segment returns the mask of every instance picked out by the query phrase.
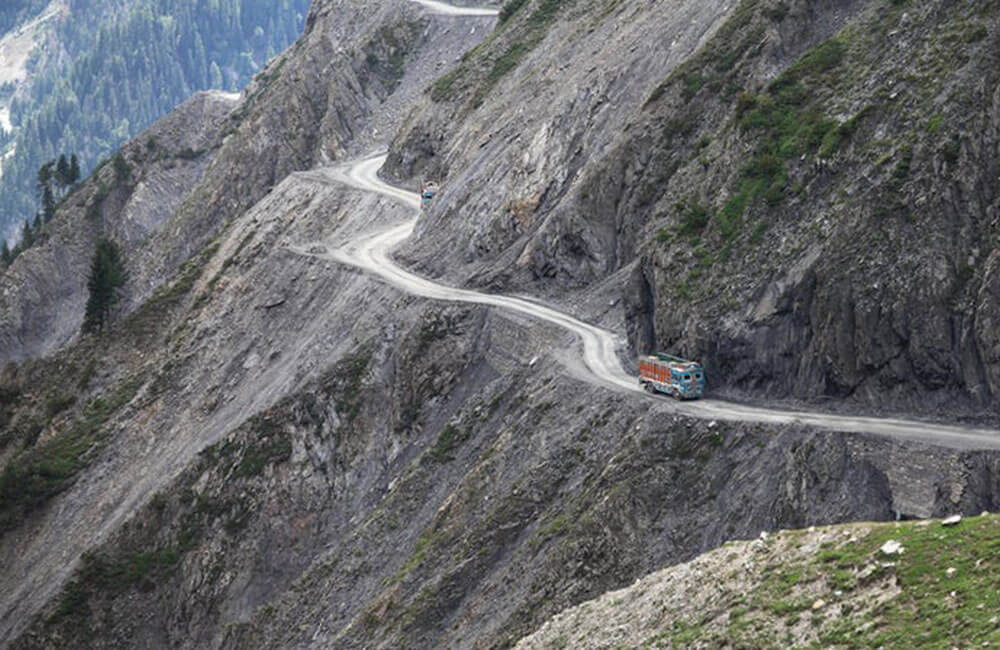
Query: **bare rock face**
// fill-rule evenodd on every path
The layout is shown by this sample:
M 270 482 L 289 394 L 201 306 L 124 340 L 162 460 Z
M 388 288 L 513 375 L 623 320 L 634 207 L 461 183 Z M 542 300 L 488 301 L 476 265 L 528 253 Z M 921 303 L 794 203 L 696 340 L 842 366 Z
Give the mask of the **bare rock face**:
M 485 287 L 553 294 L 595 284 L 637 262 L 642 268 L 623 288 L 624 305 L 645 305 L 644 290 L 653 292 L 652 307 L 631 310 L 630 340 L 637 352 L 663 348 L 709 360 L 712 386 L 738 395 L 847 400 L 870 407 L 975 413 L 995 405 L 995 371 L 981 346 L 974 314 L 987 269 L 998 214 L 996 15 L 937 5 L 906 11 L 860 0 L 818 6 L 808 2 L 738 7 L 711 3 L 622 5 L 609 12 L 568 7 L 541 28 L 533 3 L 514 13 L 489 42 L 433 87 L 391 147 L 389 170 L 399 178 L 435 176 L 444 180 L 438 202 L 404 254 L 427 272 Z M 955 30 L 969 29 L 966 42 L 946 46 Z M 773 106 L 789 111 L 791 123 L 774 119 Z M 944 78 L 930 71 L 939 63 L 951 71 Z M 816 128 L 813 140 L 794 129 Z M 429 254 L 447 241 L 447 255 Z
M 1000 387 L 1000 251 L 995 250 L 986 262 L 983 280 L 977 299 L 975 318 L 975 349 L 981 351 L 983 367 L 987 368 L 987 386 L 980 386 L 980 391 L 992 395 L 998 394 Z

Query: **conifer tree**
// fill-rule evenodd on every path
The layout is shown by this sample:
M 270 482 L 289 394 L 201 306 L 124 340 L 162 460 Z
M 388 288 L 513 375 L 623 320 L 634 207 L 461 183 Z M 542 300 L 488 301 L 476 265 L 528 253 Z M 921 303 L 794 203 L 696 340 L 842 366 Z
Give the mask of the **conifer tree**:
M 53 171 L 53 162 L 51 161 L 42 165 L 38 170 L 36 188 L 40 197 L 43 193 L 45 188 L 50 187 Z
M 0 248 L 0 259 L 6 268 L 8 266 L 13 262 L 13 255 L 9 247 L 8 243 L 5 238 L 2 243 L 2 248 Z
M 59 156 L 59 157 L 55 170 L 55 179 L 58 185 L 65 187 L 70 184 L 70 165 L 64 153 Z
M 24 250 L 31 247 L 34 242 L 34 233 L 29 221 L 25 219 L 22 229 L 22 238 L 19 246 L 21 250 Z
M 42 196 L 42 214 L 46 223 L 51 220 L 55 213 L 56 205 L 52 189 L 47 186 L 43 189 Z
M 82 329 L 85 334 L 102 331 L 110 323 L 115 305 L 119 302 L 121 288 L 125 285 L 127 274 L 119 248 L 112 239 L 104 238 L 99 241 L 92 259 L 87 285 L 89 294 Z
M 75 153 L 71 155 L 70 162 L 70 177 L 69 184 L 76 184 L 81 178 L 81 171 L 79 161 L 77 156 Z

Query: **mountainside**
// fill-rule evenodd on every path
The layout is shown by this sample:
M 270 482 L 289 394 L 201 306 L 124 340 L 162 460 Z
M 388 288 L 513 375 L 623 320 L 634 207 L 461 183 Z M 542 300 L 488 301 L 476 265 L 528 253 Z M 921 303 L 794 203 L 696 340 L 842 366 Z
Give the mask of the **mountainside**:
M 410 195 L 373 192 L 357 163 L 390 144 L 384 175 L 412 188 L 430 178 L 442 186 L 395 259 L 446 284 L 526 295 L 523 304 L 545 302 L 622 338 L 624 364 L 653 347 L 700 355 L 709 369 L 709 397 L 794 398 L 815 409 L 904 411 L 994 421 L 992 324 L 997 136 L 996 6 L 956 2 L 604 2 L 518 0 L 482 13 L 420 0 L 315 0 L 298 41 L 261 71 L 239 97 L 216 92 L 197 95 L 126 144 L 61 203 L 45 239 L 16 258 L 0 283 L 0 494 L 0 648 L 442 648 L 573 647 L 559 620 L 580 621 L 572 611 L 530 638 L 557 613 L 732 541 L 779 529 L 992 511 L 1000 500 L 1000 433 L 897 419 L 895 435 L 868 433 L 860 417 L 838 432 L 793 415 L 750 422 L 749 407 L 710 399 L 683 405 L 601 379 L 559 318 L 540 323 L 532 311 L 418 297 L 389 278 L 393 262 L 365 244 L 408 227 Z M 80 336 L 88 264 L 100 237 L 115 239 L 124 250 L 129 280 L 109 332 Z M 714 640 L 740 621 L 695 619 L 678 610 L 669 636 L 659 620 L 623 632 L 622 640 Z M 829 578 L 812 562 L 790 588 L 791 610 L 766 601 L 747 603 L 784 619 Z M 886 529 L 866 524 L 863 538 L 834 578 L 856 579 Z M 948 266 L 964 260 L 961 291 L 942 304 L 941 290 L 957 286 Z M 841 630 L 787 623 L 808 642 Z M 990 517 L 947 535 L 992 531 Z M 935 153 L 954 133 L 960 133 L 958 153 Z M 698 561 L 725 569 L 725 549 Z M 740 584 L 768 581 L 764 567 Z M 344 260 L 370 254 L 369 267 Z M 790 561 L 810 557 L 788 545 Z M 967 102 L 949 95 L 971 87 Z
M 628 308 L 630 342 L 635 350 L 667 349 L 707 360 L 714 387 L 742 395 L 826 399 L 913 410 L 974 412 L 996 404 L 998 368 L 995 335 L 999 104 L 997 5 L 948 2 L 761 2 L 728 4 L 728 13 L 711 3 L 585 5 L 572 2 L 527 3 L 447 76 L 438 81 L 393 144 L 389 168 L 396 177 L 439 176 L 445 181 L 441 199 L 406 251 L 425 271 L 489 288 L 556 295 L 617 273 Z M 443 254 L 429 254 L 443 239 L 449 242 Z
M 521 650 L 541 648 L 704 648 L 737 647 L 774 648 L 805 647 L 991 647 L 1000 636 L 993 594 L 997 587 L 994 545 L 1000 520 L 994 514 L 942 525 L 940 521 L 894 524 L 858 524 L 803 531 L 785 531 L 750 542 L 731 543 L 692 562 L 651 575 L 630 586 L 564 612 L 515 647 Z
M 0 232 L 8 238 L 24 220 L 32 220 L 40 207 L 35 192 L 36 175 L 42 164 L 63 154 L 78 153 L 85 174 L 129 139 L 196 92 L 204 89 L 239 90 L 270 60 L 302 32 L 308 0 L 225 0 L 221 2 L 178 2 L 174 0 L 147 0 L 137 3 L 75 0 L 50 3 L 57 16 L 29 60 L 26 83 L 5 100 L 13 130 L 0 184 Z M 0 19 L 14 26 L 46 8 L 36 3 L 17 3 L 25 6 L 19 11 L 5 10 Z

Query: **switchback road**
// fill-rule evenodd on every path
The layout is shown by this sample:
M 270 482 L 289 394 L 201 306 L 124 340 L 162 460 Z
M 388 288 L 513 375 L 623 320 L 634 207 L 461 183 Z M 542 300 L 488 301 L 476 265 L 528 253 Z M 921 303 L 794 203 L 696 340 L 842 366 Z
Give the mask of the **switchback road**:
M 837 415 L 818 412 L 781 410 L 710 399 L 688 402 L 673 402 L 666 398 L 648 396 L 621 364 L 619 353 L 625 342 L 619 335 L 579 320 L 555 309 L 519 298 L 478 292 L 439 284 L 410 272 L 396 264 L 391 257 L 391 250 L 411 235 L 420 212 L 420 195 L 386 184 L 377 175 L 386 157 L 378 156 L 340 167 L 330 168 L 321 171 L 325 179 L 393 198 L 412 208 L 415 216 L 406 222 L 364 235 L 342 247 L 322 253 L 314 252 L 327 247 L 316 243 L 293 247 L 296 253 L 321 257 L 361 269 L 408 293 L 430 299 L 485 305 L 523 314 L 561 327 L 579 337 L 583 345 L 584 379 L 614 390 L 634 392 L 662 401 L 677 413 L 704 419 L 779 424 L 798 424 L 838 431 L 876 434 L 961 448 L 1000 448 L 1000 431 L 904 419 Z

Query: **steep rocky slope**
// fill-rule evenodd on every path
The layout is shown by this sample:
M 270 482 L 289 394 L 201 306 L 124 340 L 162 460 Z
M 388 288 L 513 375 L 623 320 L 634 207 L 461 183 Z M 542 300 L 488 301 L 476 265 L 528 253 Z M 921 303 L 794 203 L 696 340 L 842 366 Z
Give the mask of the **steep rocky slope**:
M 215 139 L 237 99 L 217 92 L 197 95 L 122 150 L 123 167 L 106 164 L 97 170 L 87 183 L 65 199 L 41 242 L 26 251 L 0 277 L 0 361 L 34 357 L 49 353 L 74 338 L 80 330 L 87 296 L 86 285 L 91 256 L 98 239 L 105 236 L 115 239 L 127 252 L 133 306 L 144 300 L 163 279 L 151 266 L 152 259 L 170 253 L 172 245 L 178 245 L 177 239 L 151 249 L 149 239 L 167 224 L 173 211 L 177 209 L 186 191 L 197 181 L 216 152 Z
M 750 647 L 761 648 L 822 647 L 992 647 L 1000 637 L 1000 617 L 996 615 L 997 558 L 992 549 L 1000 521 L 994 514 L 947 524 L 934 520 L 901 524 L 859 524 L 786 532 L 752 541 L 729 544 L 691 562 L 649 576 L 628 587 L 562 613 L 515 647 L 522 650 L 546 648 L 695 648 Z
M 974 412 L 996 404 L 995 310 L 999 99 L 997 5 L 947 1 L 920 3 L 852 0 L 831 3 L 757 1 L 734 3 L 524 3 L 494 35 L 433 87 L 392 146 L 391 170 L 399 179 L 431 174 L 444 180 L 443 196 L 407 253 L 428 272 L 493 288 L 557 294 L 619 273 L 634 349 L 667 348 L 709 360 L 713 387 L 748 395 L 847 400 L 871 407 Z M 450 242 L 449 255 L 427 254 L 442 238 Z
M 495 249 L 467 249 L 461 244 L 494 213 L 461 203 L 460 175 L 472 183 L 519 147 L 518 158 L 597 145 L 586 160 L 610 160 L 625 130 L 623 103 L 595 111 L 593 136 L 568 144 L 576 127 L 552 127 L 535 150 L 518 144 L 511 120 L 533 121 L 506 75 L 546 74 L 536 86 L 539 116 L 560 110 L 542 82 L 569 77 L 577 59 L 605 54 L 594 43 L 607 41 L 637 66 L 602 84 L 580 84 L 579 116 L 592 110 L 588 93 L 623 83 L 640 106 L 651 87 L 740 16 L 740 4 L 716 21 L 708 6 L 678 3 L 672 24 L 663 4 L 609 3 L 600 8 L 548 1 L 526 2 L 492 33 L 493 19 L 434 16 L 414 3 L 331 0 L 315 3 L 302 39 L 260 76 L 192 158 L 198 166 L 162 221 L 136 206 L 135 221 L 154 225 L 132 257 L 138 283 L 112 334 L 71 341 L 48 356 L 8 365 L 0 379 L 0 645 L 14 647 L 509 648 L 557 612 L 728 541 L 783 527 L 993 510 L 1000 496 L 998 453 L 807 429 L 692 420 L 675 415 L 669 402 L 588 385 L 563 371 L 577 361 L 576 340 L 523 317 L 485 308 L 434 303 L 406 295 L 353 269 L 292 251 L 293 244 L 322 252 L 408 215 L 400 204 L 343 186 L 321 166 L 377 145 L 397 117 L 411 115 L 401 142 L 413 142 L 429 108 L 407 109 L 444 93 L 453 105 L 436 129 L 453 129 L 494 154 L 478 160 L 397 153 L 395 174 L 448 174 L 444 192 L 405 255 L 421 268 L 446 270 L 458 282 L 541 288 L 504 262 L 510 233 L 480 238 Z M 641 292 L 622 299 L 615 284 L 638 272 L 625 258 L 653 253 L 641 234 L 661 223 L 649 222 L 616 262 L 556 273 L 557 289 L 593 287 L 561 296 L 575 310 L 618 331 L 637 326 Z M 841 28 L 859 6 L 845 5 L 836 17 L 818 9 L 796 38 L 815 43 Z M 581 189 L 554 159 L 531 183 Z M 496 133 L 471 135 L 468 116 L 495 110 Z M 474 63 L 493 47 L 514 52 L 493 74 Z M 135 176 L 146 174 L 141 139 L 123 151 Z M 20 358 L 64 344 L 41 325 L 44 342 L 10 355 Z M 468 185 L 470 201 L 486 208 L 498 185 Z M 566 52 L 541 39 L 573 28 L 576 39 Z M 99 214 L 111 228 L 123 223 L 110 202 Z M 549 233 L 577 227 L 552 213 Z M 640 41 L 664 48 L 642 63 Z M 675 34 L 679 55 L 651 34 Z M 613 37 L 616 24 L 648 40 Z M 100 175 L 80 192 L 97 193 Z M 521 48 L 505 40 L 531 37 Z
M 28 251 L 0 279 L 0 360 L 20 359 L 50 352 L 72 340 L 82 323 L 86 272 L 97 236 L 105 233 L 116 238 L 128 249 L 133 294 L 124 308 L 127 313 L 141 303 L 186 260 L 206 246 L 228 221 L 248 210 L 289 173 L 368 149 L 400 99 L 386 100 L 397 88 L 403 95 L 429 82 L 448 56 L 472 46 L 485 32 L 489 19 L 475 19 L 459 28 L 455 18 L 437 18 L 431 31 L 428 15 L 410 3 L 402 1 L 379 7 L 319 3 L 311 11 L 305 36 L 256 77 L 239 102 L 216 93 L 192 101 L 124 147 L 122 153 L 131 170 L 127 178 L 117 178 L 111 166 L 104 166 L 59 208 L 47 242 Z M 142 227 L 119 233 L 138 217 L 145 221 Z

